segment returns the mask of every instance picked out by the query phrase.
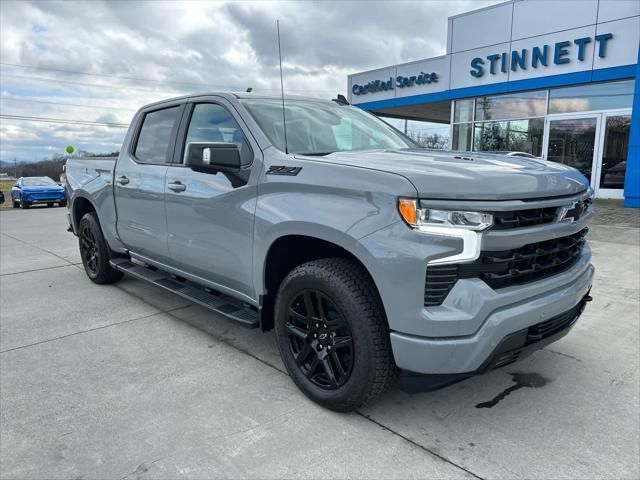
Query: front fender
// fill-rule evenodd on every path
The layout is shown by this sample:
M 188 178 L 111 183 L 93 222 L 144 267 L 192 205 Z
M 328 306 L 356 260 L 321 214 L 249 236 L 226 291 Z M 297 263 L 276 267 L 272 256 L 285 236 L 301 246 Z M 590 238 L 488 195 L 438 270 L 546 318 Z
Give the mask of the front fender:
M 270 175 L 262 174 L 258 188 L 258 198 L 255 215 L 253 260 L 254 268 L 253 277 L 257 295 L 265 293 L 264 276 L 266 258 L 270 248 L 278 238 L 291 235 L 311 237 L 337 245 L 352 254 L 368 268 L 374 259 L 369 252 L 359 244 L 358 240 L 401 220 L 397 211 L 397 198 L 401 196 L 416 196 L 415 188 L 406 178 L 391 173 L 363 168 L 357 168 L 319 161 L 287 158 L 287 166 L 300 167 L 299 173 L 294 176 Z M 267 158 L 264 172 L 268 171 L 269 163 L 283 160 Z

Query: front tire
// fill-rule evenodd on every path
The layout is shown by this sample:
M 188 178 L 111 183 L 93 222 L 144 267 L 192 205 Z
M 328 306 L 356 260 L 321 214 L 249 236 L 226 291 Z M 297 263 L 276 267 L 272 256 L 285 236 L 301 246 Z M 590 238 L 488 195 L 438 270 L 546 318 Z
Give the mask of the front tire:
M 80 253 L 85 271 L 88 277 L 96 284 L 106 284 L 115 283 L 123 277 L 123 273 L 112 268 L 109 263 L 110 257 L 110 251 L 102 232 L 95 212 L 91 212 L 84 215 L 80 221 L 78 231 Z
M 13 208 L 19 208 L 20 206 L 20 202 L 15 200 L 12 200 Z
M 20 201 L 20 208 L 24 209 L 28 209 L 30 206 L 28 202 L 23 198 L 21 198 Z
M 329 258 L 309 262 L 298 266 L 287 275 L 280 286 L 275 307 L 275 325 L 277 342 L 284 364 L 293 380 L 306 396 L 315 402 L 334 411 L 347 412 L 360 408 L 387 390 L 396 380 L 398 371 L 392 355 L 389 332 L 381 301 L 372 280 L 360 265 L 348 259 L 338 258 Z
M 59 202 L 59 206 L 62 207 L 66 207 L 67 205 L 67 201 L 65 200 L 63 200 Z

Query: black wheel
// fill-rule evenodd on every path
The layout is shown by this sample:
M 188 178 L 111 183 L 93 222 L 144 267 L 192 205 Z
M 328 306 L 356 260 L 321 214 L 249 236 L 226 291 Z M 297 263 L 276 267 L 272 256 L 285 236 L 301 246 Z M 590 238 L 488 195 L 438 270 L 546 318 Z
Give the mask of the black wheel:
M 19 208 L 20 206 L 20 202 L 15 200 L 12 200 L 13 208 Z
M 371 279 L 361 267 L 351 260 L 338 258 L 330 258 L 309 262 L 299 266 L 289 273 L 280 286 L 275 307 L 275 326 L 278 345 L 284 364 L 296 385 L 313 401 L 332 410 L 346 412 L 360 408 L 389 388 L 397 379 L 397 368 L 393 359 L 386 320 L 379 296 Z
M 21 198 L 20 201 L 20 208 L 24 209 L 28 209 L 30 206 L 28 202 L 23 198 Z
M 66 207 L 67 205 L 67 201 L 65 200 L 63 200 L 59 202 L 59 206 L 62 207 Z
M 81 220 L 79 226 L 79 244 L 80 252 L 84 268 L 87 275 L 94 283 L 101 284 L 108 284 L 116 282 L 122 278 L 123 274 L 119 271 L 112 268 L 109 263 L 110 257 L 110 253 L 109 248 L 103 236 L 96 214 L 92 212 L 84 215 Z
M 47 205 L 48 209 L 49 208 L 53 207 L 54 203 L 52 202 L 48 202 Z

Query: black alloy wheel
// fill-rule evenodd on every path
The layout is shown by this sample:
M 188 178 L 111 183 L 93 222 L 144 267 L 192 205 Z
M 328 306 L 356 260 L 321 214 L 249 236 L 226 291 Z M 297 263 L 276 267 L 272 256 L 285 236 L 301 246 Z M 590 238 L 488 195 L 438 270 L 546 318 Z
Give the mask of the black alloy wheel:
M 388 327 L 381 300 L 372 279 L 362 265 L 350 259 L 342 258 L 323 258 L 304 263 L 292 269 L 281 282 L 275 301 L 274 318 L 277 345 L 286 369 L 293 381 L 307 397 L 319 404 L 334 411 L 347 412 L 360 408 L 390 388 L 396 380 L 398 371 L 393 358 Z
M 80 221 L 78 227 L 79 246 L 81 257 L 86 274 L 94 283 L 101 284 L 108 284 L 116 282 L 122 278 L 123 273 L 111 267 L 110 260 L 113 255 L 103 235 L 97 216 L 94 211 L 84 215 Z
M 98 275 L 98 271 L 100 256 L 98 245 L 90 224 L 86 223 L 82 225 L 80 233 L 80 249 L 83 262 L 88 274 L 96 276 Z
M 315 385 L 323 389 L 334 390 L 345 384 L 349 377 L 353 368 L 354 355 L 352 334 L 345 317 L 332 300 L 325 294 L 318 290 L 307 289 L 302 291 L 294 298 L 289 307 L 289 320 L 286 325 L 289 339 L 289 347 L 295 359 L 297 365 L 306 377 Z

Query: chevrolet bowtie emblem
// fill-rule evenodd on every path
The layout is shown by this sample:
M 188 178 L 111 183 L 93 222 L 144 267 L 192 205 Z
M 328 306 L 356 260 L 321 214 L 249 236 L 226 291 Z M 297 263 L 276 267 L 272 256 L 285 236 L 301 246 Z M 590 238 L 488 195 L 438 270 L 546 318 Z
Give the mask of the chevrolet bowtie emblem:
M 574 201 L 571 206 L 565 206 L 560 208 L 558 215 L 558 222 L 564 222 L 573 223 L 579 220 L 585 212 L 587 208 L 585 202 L 581 201 Z

